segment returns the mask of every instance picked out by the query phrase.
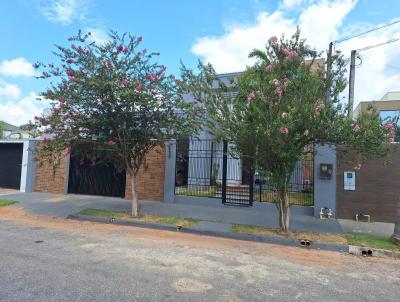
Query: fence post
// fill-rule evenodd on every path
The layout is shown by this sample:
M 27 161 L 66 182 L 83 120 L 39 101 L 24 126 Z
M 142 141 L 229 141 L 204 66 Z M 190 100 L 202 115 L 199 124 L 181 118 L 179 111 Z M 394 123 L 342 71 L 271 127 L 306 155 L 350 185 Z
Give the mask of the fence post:
M 253 191 L 254 187 L 254 170 L 252 166 L 250 176 L 249 197 L 250 201 L 250 206 L 254 205 L 253 204 L 253 199 L 254 201 L 253 197 L 254 189 Z
M 228 157 L 227 155 L 228 149 L 228 145 L 227 141 L 223 141 L 223 160 L 222 179 L 222 203 L 225 204 L 226 202 L 226 195 L 227 177 L 227 161 Z

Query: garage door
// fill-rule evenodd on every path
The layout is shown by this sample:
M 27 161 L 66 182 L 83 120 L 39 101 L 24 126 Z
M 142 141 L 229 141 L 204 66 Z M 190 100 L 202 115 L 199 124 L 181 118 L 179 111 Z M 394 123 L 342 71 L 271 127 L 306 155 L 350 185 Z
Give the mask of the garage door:
M 22 161 L 23 147 L 23 143 L 0 143 L 0 187 L 6 188 L 20 189 L 21 173 Z
M 68 185 L 68 192 L 75 194 L 98 195 L 104 196 L 123 197 L 125 196 L 125 186 L 126 176 L 125 172 L 118 172 L 113 166 L 104 164 L 98 164 L 94 167 L 90 165 L 90 162 L 81 162 L 77 156 L 71 156 L 70 165 Z

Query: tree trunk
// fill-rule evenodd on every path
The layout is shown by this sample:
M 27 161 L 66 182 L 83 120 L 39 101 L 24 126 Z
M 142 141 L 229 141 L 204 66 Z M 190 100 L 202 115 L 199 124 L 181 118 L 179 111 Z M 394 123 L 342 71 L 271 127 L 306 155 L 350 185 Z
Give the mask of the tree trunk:
M 288 232 L 289 228 L 289 206 L 287 194 L 286 190 L 286 186 L 284 186 L 278 188 L 278 200 L 279 220 L 280 230 L 283 232 Z
M 392 241 L 395 243 L 400 245 L 400 196 L 398 201 L 397 208 L 397 214 L 395 224 L 394 232 L 392 237 Z
M 138 217 L 139 213 L 139 208 L 137 195 L 136 184 L 136 173 L 132 172 L 134 173 L 130 173 L 131 183 L 132 201 L 132 206 L 131 213 L 132 217 Z

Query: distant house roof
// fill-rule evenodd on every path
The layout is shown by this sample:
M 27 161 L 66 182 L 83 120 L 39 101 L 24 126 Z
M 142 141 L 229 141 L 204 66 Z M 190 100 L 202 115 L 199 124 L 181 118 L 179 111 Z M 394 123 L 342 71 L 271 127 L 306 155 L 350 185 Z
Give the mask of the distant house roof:
M 5 122 L 1 122 L 3 125 L 4 130 L 7 131 L 11 131 L 13 132 L 22 130 L 18 127 Z
M 400 91 L 394 91 L 390 92 L 387 92 L 381 99 L 381 101 L 400 101 Z

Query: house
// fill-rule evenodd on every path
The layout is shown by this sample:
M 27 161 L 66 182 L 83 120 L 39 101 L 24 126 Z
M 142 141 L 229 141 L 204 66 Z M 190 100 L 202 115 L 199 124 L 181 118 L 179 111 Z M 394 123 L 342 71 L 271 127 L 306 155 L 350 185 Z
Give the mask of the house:
M 353 112 L 353 116 L 356 117 L 362 112 L 368 110 L 369 107 L 373 107 L 379 112 L 380 116 L 383 121 L 390 119 L 396 118 L 400 117 L 400 91 L 394 91 L 388 92 L 379 100 L 375 101 L 363 101 L 359 103 Z
M 5 122 L 0 121 L 0 122 L 2 126 L 1 128 L 3 129 L 2 134 L 0 137 L 4 139 L 26 139 L 31 137 L 30 133 L 27 131 L 23 130 L 19 127 Z

